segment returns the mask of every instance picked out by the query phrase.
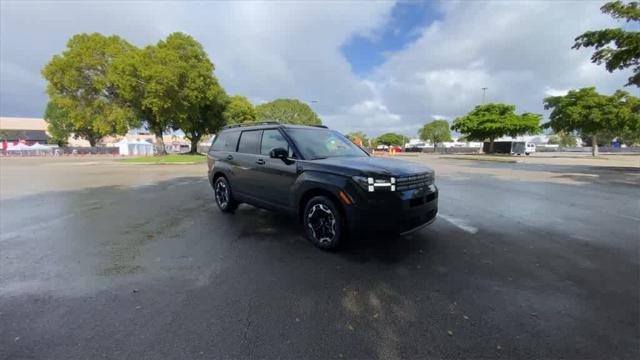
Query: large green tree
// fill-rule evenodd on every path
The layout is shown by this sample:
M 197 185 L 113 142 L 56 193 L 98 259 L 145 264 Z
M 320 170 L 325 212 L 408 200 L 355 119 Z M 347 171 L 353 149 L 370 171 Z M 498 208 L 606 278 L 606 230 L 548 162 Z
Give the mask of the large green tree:
M 588 31 L 577 37 L 573 46 L 574 50 L 583 47 L 593 47 L 595 50 L 591 58 L 592 62 L 598 64 L 604 63 L 607 70 L 611 72 L 631 67 L 633 68 L 633 74 L 628 80 L 627 85 L 635 85 L 640 87 L 640 30 L 640 7 L 638 1 L 627 2 L 617 1 L 609 2 L 601 7 L 601 11 L 619 20 L 624 20 L 628 23 L 632 23 L 631 28 L 636 31 L 627 31 L 622 28 L 611 28 L 593 31 Z
M 598 155 L 598 138 L 602 136 L 610 138 L 624 134 L 633 134 L 640 130 L 640 101 L 635 97 L 624 91 L 619 90 L 610 96 L 599 94 L 594 87 L 590 87 L 577 90 L 570 90 L 567 95 L 548 97 L 544 99 L 545 109 L 551 109 L 550 121 L 543 126 L 558 132 L 578 132 L 581 136 L 591 138 L 592 152 L 593 157 Z
M 430 141 L 433 145 L 435 150 L 436 144 L 453 140 L 452 139 L 449 124 L 446 120 L 433 120 L 422 127 L 418 132 L 421 140 L 426 140 Z
M 246 97 L 238 95 L 230 97 L 229 101 L 223 114 L 225 124 L 231 124 L 248 122 L 252 122 L 256 121 L 257 114 L 255 109 L 251 103 Z
M 404 135 L 393 133 L 385 133 L 375 139 L 376 143 L 377 144 L 381 145 L 398 146 L 402 146 L 406 137 Z
M 196 154 L 198 145 L 203 137 L 208 134 L 215 134 L 224 124 L 223 113 L 227 102 L 227 98 L 222 88 L 216 85 L 212 87 L 204 93 L 205 96 L 200 103 L 194 104 L 192 109 L 189 110 L 185 117 L 181 117 L 179 122 L 174 126 L 174 129 L 180 129 L 185 133 L 185 137 L 190 140 L 191 146 L 190 153 Z
M 459 132 L 465 135 L 468 140 L 474 141 L 484 141 L 488 139 L 490 143 L 488 152 L 493 153 L 493 146 L 495 139 L 507 135 L 513 137 L 528 134 L 533 134 L 540 133 L 541 129 L 539 125 L 542 115 L 529 113 L 515 114 L 515 106 L 506 104 L 496 103 L 490 103 L 476 106 L 472 111 L 465 116 L 454 119 L 451 129 Z
M 92 147 L 104 136 L 126 133 L 131 125 L 137 125 L 137 120 L 132 110 L 122 101 L 117 88 L 112 80 L 112 63 L 120 59 L 130 57 L 135 48 L 123 39 L 117 36 L 105 36 L 98 33 L 73 35 L 67 43 L 67 48 L 62 54 L 54 56 L 45 66 L 42 70 L 43 77 L 48 81 L 47 92 L 52 101 L 59 107 L 65 109 L 73 126 L 75 135 L 87 139 Z
M 47 105 L 43 118 L 48 124 L 47 130 L 50 137 L 49 141 L 56 144 L 61 147 L 68 145 L 68 138 L 75 133 L 73 123 L 70 118 L 67 110 L 57 105 L 51 100 Z
M 262 104 L 256 107 L 257 117 L 258 120 L 278 120 L 284 123 L 290 124 L 313 125 L 321 125 L 322 123 L 317 114 L 313 111 L 309 105 L 298 100 L 294 99 L 276 99 L 274 101 Z
M 216 130 L 222 123 L 222 113 L 226 100 L 226 96 L 213 75 L 214 67 L 201 45 L 190 36 L 182 33 L 172 33 L 166 39 L 137 51 L 125 59 L 114 63 L 115 81 L 122 96 L 155 135 L 156 154 L 161 155 L 166 154 L 162 135 L 171 128 L 183 130 L 192 143 L 197 143 L 203 134 Z
M 176 110 L 176 114 L 172 127 L 183 131 L 191 143 L 191 153 L 197 153 L 197 146 L 204 135 L 215 133 L 224 125 L 223 113 L 228 101 L 227 95 L 213 74 L 214 66 L 201 44 L 190 36 L 182 33 L 172 33 L 163 44 L 167 51 L 177 54 L 180 60 L 175 66 L 179 68 L 180 75 L 178 97 L 181 103 L 180 108 Z

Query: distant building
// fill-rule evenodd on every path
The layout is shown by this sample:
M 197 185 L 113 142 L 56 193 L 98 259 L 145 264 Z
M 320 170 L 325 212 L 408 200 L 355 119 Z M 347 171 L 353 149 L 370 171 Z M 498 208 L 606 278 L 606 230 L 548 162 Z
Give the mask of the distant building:
M 529 135 L 513 137 L 507 136 L 496 139 L 494 140 L 497 141 L 522 141 L 529 142 L 533 143 L 537 145 L 543 144 L 547 144 L 549 139 L 548 135 L 540 134 L 542 135 Z
M 31 118 L 0 117 L 0 141 L 4 144 L 3 147 L 5 147 L 7 143 L 24 143 L 28 145 L 32 145 L 36 143 L 45 144 L 48 142 L 49 137 L 47 133 L 47 124 L 43 119 Z
M 50 137 L 47 132 L 48 125 L 44 119 L 35 118 L 0 117 L 0 143 L 4 144 L 1 148 L 6 148 L 9 143 L 16 144 L 20 142 L 30 145 L 37 143 L 44 144 L 48 143 Z M 146 141 L 151 143 L 155 143 L 155 136 L 146 131 L 137 129 L 133 129 L 123 136 L 108 136 L 100 140 L 98 145 L 103 146 L 115 146 L 115 144 L 124 139 L 128 141 Z M 164 134 L 163 139 L 168 152 L 183 152 L 190 150 L 190 142 L 185 139 L 182 134 Z M 89 147 L 90 145 L 88 141 L 84 139 L 77 139 L 70 135 L 67 141 L 68 145 L 74 147 Z

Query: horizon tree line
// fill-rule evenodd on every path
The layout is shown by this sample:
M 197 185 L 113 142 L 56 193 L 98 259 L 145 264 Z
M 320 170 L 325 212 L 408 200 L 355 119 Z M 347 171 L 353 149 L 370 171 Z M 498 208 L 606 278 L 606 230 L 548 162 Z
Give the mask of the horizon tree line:
M 156 44 L 138 48 L 117 35 L 107 36 L 98 33 L 73 35 L 68 41 L 66 50 L 52 58 L 42 69 L 42 74 L 48 82 L 47 93 L 50 99 L 44 114 L 53 141 L 64 146 L 69 136 L 86 139 L 93 148 L 105 136 L 125 135 L 132 128 L 145 127 L 155 136 L 156 154 L 166 155 L 162 134 L 180 129 L 191 142 L 191 152 L 197 152 L 197 145 L 204 136 L 215 133 L 226 124 L 251 121 L 277 119 L 284 123 L 307 124 L 321 124 L 321 120 L 309 105 L 295 99 L 279 99 L 255 106 L 245 97 L 240 95 L 229 96 L 214 75 L 215 67 L 200 43 L 187 34 L 176 32 Z

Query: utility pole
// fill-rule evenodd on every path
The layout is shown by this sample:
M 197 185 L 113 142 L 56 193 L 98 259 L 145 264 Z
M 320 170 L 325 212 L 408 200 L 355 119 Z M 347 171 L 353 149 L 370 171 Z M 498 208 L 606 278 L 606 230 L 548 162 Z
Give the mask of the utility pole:
M 486 101 L 486 90 L 489 88 L 487 87 L 483 87 L 481 88 L 483 92 L 482 101 L 483 105 Z

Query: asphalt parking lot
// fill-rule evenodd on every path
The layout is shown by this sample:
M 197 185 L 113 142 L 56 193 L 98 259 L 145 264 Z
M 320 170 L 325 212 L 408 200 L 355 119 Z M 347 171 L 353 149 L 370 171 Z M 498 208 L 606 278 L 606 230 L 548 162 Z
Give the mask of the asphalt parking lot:
M 288 217 L 242 205 L 234 215 L 224 215 L 216 209 L 204 165 L 150 166 L 116 164 L 107 159 L 89 160 L 0 159 L 0 359 L 316 358 L 321 359 L 478 358 L 530 359 L 545 358 L 590 359 L 630 359 L 640 357 L 640 169 L 566 164 L 499 163 L 428 158 L 410 158 L 431 163 L 436 170 L 440 196 L 440 218 L 430 227 L 402 238 L 382 237 L 358 240 L 337 253 L 322 252 L 303 239 L 300 227 Z

